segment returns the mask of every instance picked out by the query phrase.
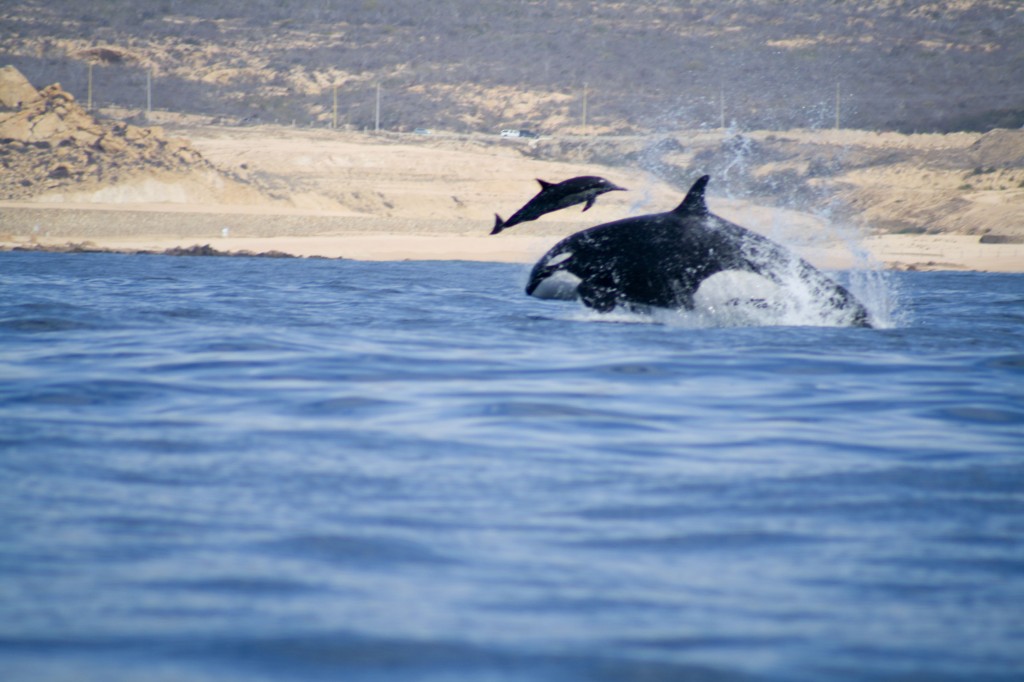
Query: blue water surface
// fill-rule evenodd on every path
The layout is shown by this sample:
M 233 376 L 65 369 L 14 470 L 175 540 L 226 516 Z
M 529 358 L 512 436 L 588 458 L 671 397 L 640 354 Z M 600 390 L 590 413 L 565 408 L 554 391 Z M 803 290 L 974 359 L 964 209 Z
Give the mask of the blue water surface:
M 907 273 L 884 275 L 861 297 L 884 320 L 880 330 L 796 326 L 726 327 L 596 315 L 571 302 L 538 301 L 522 294 L 526 266 L 506 264 L 197 258 L 95 254 L 0 253 L 0 677 L 5 680 L 245 680 L 1020 680 L 1024 675 L 1024 275 Z

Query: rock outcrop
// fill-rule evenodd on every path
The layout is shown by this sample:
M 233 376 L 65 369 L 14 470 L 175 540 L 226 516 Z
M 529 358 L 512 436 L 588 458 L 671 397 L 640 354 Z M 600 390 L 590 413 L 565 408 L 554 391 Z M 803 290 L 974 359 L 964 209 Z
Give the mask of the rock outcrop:
M 31 104 L 39 99 L 39 94 L 27 79 L 13 66 L 0 67 L 0 109 L 19 109 L 24 105 Z
M 98 120 L 76 103 L 74 96 L 55 83 L 37 92 L 14 67 L 3 67 L 0 74 L 0 200 L 23 200 L 72 188 L 78 190 L 93 184 L 111 185 L 156 172 L 191 174 L 197 171 L 219 174 L 214 167 L 184 139 L 168 137 L 161 128 L 136 126 L 122 122 Z

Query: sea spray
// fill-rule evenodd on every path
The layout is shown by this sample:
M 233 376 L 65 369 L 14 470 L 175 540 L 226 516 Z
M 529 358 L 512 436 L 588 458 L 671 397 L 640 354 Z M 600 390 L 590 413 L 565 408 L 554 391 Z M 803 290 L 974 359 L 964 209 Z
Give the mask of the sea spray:
M 643 170 L 666 181 L 685 184 L 700 174 L 711 173 L 719 196 L 757 206 L 759 196 L 772 196 L 772 209 L 761 213 L 768 221 L 749 214 L 734 221 L 798 253 L 804 248 L 838 250 L 843 272 L 829 275 L 850 290 L 870 311 L 874 325 L 885 329 L 901 324 L 900 297 L 896 282 L 864 245 L 865 232 L 843 217 L 847 212 L 841 200 L 825 184 L 813 182 L 814 168 L 808 167 L 805 176 L 789 169 L 763 174 L 763 166 L 773 156 L 751 133 L 745 132 L 733 121 L 722 133 L 722 139 L 716 150 L 706 149 L 692 156 L 686 169 L 667 163 L 663 151 L 668 148 L 662 135 L 644 151 L 638 160 Z M 836 171 L 842 164 L 841 151 L 828 167 Z M 754 311 L 751 320 L 763 319 L 762 311 Z M 730 313 L 729 319 L 744 319 Z M 821 127 L 823 119 L 819 118 L 815 127 Z M 809 220 L 806 228 L 798 221 Z
M 694 309 L 637 308 L 619 307 L 608 313 L 601 313 L 575 304 L 559 303 L 566 311 L 565 318 L 575 321 L 639 324 L 653 324 L 692 329 L 709 328 L 784 326 L 801 327 L 850 327 L 849 311 L 829 307 L 818 288 L 795 267 L 780 271 L 781 279 L 777 283 L 754 273 L 742 271 L 729 271 L 717 273 L 706 280 L 694 295 Z M 872 323 L 877 320 L 872 312 Z M 888 326 L 884 321 L 880 326 Z

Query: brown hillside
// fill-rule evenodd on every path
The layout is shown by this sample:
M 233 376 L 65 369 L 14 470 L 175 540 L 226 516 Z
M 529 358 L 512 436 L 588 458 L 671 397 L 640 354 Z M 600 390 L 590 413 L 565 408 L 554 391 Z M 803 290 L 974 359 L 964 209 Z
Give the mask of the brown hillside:
M 588 0 L 531 0 L 527 2 L 388 0 L 288 0 L 149 2 L 19 0 L 0 10 L 0 63 L 11 63 L 37 83 L 59 81 L 82 100 L 92 68 L 94 103 L 136 109 L 145 103 L 150 82 L 153 107 L 249 124 L 348 125 L 356 129 L 403 131 L 426 128 L 466 133 L 525 127 L 544 134 L 565 134 L 584 121 L 590 130 L 637 134 L 734 124 L 744 130 L 832 127 L 838 113 L 842 127 L 906 132 L 985 131 L 1024 125 L 1024 91 L 1018 78 L 1024 58 L 1024 4 L 1017 0 L 858 0 L 755 0 L 595 2 Z

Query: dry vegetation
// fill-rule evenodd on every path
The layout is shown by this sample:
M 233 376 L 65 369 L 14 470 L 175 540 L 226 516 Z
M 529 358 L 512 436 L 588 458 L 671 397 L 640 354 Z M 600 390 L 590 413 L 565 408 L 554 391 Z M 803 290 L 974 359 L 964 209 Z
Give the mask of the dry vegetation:
M 724 94 L 726 119 L 748 130 L 832 126 L 837 83 L 844 127 L 911 132 L 979 131 L 1024 125 L 1024 91 L 1017 76 L 1024 68 L 1024 7 L 1016 0 L 875 0 L 871 2 L 736 0 L 593 2 L 582 0 L 529 0 L 481 3 L 476 0 L 355 0 L 337 3 L 320 0 L 183 1 L 91 0 L 63 3 L 28 0 L 0 9 L 0 63 L 14 64 L 36 84 L 58 82 L 83 101 L 87 90 L 87 64 L 94 63 L 94 97 L 99 104 L 139 108 L 145 106 L 146 71 L 154 75 L 153 106 L 235 121 L 326 124 L 333 119 L 333 88 L 339 87 L 339 121 L 360 129 L 375 125 L 375 88 L 383 85 L 382 126 L 393 131 L 424 127 L 466 132 L 525 126 L 553 135 L 582 120 L 582 90 L 588 87 L 588 122 L 602 130 L 635 133 L 718 126 Z

